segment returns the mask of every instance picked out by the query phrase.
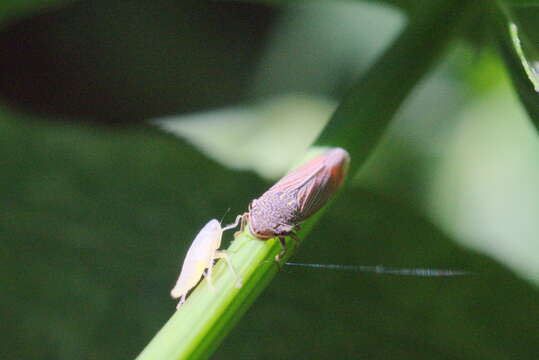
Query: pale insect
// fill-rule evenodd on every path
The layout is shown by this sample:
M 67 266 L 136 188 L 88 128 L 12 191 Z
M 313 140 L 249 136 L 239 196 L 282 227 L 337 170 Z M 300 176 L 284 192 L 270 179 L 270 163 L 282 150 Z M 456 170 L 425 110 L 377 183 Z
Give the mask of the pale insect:
M 174 287 L 171 291 L 172 298 L 180 298 L 177 309 L 183 304 L 189 291 L 196 286 L 202 276 L 205 276 L 209 285 L 213 288 L 211 280 L 214 261 L 220 258 L 225 260 L 237 279 L 236 287 L 241 287 L 241 279 L 236 272 L 226 252 L 218 249 L 220 246 L 223 232 L 237 226 L 241 217 L 238 217 L 235 223 L 226 226 L 222 228 L 218 220 L 214 219 L 210 220 L 199 232 L 192 243 L 187 253 L 183 263 L 179 277 Z

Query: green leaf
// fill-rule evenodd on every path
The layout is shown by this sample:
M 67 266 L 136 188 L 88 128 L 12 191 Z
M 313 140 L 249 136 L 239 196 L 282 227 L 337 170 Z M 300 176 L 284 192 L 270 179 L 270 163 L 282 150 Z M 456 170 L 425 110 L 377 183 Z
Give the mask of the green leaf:
M 539 76 L 538 72 L 539 66 L 539 58 L 535 48 L 531 47 L 530 41 L 525 38 L 524 34 L 519 36 L 517 24 L 513 23 L 509 23 L 509 30 L 514 49 L 529 80 L 533 85 L 535 92 L 539 92 Z
M 335 106 L 331 101 L 321 97 L 293 94 L 288 94 L 260 101 L 254 104 L 234 106 L 211 111 L 155 119 L 150 121 L 164 130 L 190 142 L 205 154 L 231 169 L 254 171 L 263 178 L 275 180 L 283 175 L 294 161 L 298 161 L 298 154 L 303 154 L 322 129 Z M 280 147 L 274 147 L 275 139 L 279 139 Z M 242 143 L 241 147 L 236 145 Z M 217 132 L 220 136 L 216 137 Z
M 3 321 L 2 354 L 5 359 L 133 359 L 174 311 L 175 302 L 169 297 L 183 255 L 194 235 L 209 217 L 220 217 L 228 206 L 233 214 L 243 210 L 248 202 L 268 186 L 252 174 L 232 172 L 209 160 L 180 140 L 146 128 L 117 131 L 82 126 L 37 122 L 18 114 L 0 110 L 0 149 L 4 155 L 0 185 L 1 243 L 2 274 L 0 306 Z M 474 271 L 473 276 L 441 279 L 397 277 L 345 272 L 284 268 L 214 355 L 216 359 L 355 359 L 359 356 L 371 359 L 535 359 L 539 351 L 537 337 L 538 289 L 490 259 L 460 247 L 409 209 L 374 194 L 349 187 L 312 233 L 295 260 L 300 262 L 446 268 Z M 235 280 L 217 265 L 225 287 Z M 179 347 L 186 339 L 177 336 Z
M 175 302 L 169 294 L 178 271 L 182 256 L 199 228 L 207 219 L 221 217 L 230 206 L 232 213 L 242 213 L 251 198 L 266 186 L 254 174 L 231 172 L 205 157 L 186 143 L 151 128 L 116 131 L 35 119 L 0 108 L 0 152 L 11 155 L 3 157 L 0 190 L 1 238 L 2 275 L 6 281 L 0 283 L 2 318 L 7 319 L 2 354 L 6 359 L 74 359 L 78 358 L 99 359 L 134 358 L 174 309 Z M 231 236 L 227 234 L 223 242 L 227 243 Z
M 539 0 L 500 0 L 500 2 L 508 6 L 524 7 L 539 6 Z
M 47 9 L 49 9 L 69 2 L 73 2 L 76 0 L 2 0 L 0 3 L 0 23 L 4 22 L 8 19 L 22 16 L 30 14 Z
M 355 0 L 361 2 L 378 3 L 378 4 L 394 6 L 394 7 L 399 8 L 405 11 L 410 12 L 416 9 L 422 4 L 421 0 Z M 249 0 L 249 2 L 254 3 L 261 3 L 269 5 L 280 6 L 291 6 L 306 3 L 306 4 L 311 3 L 309 0 L 299 0 L 301 1 L 293 0 Z M 335 1 L 329 0 L 323 0 L 323 2 L 330 3 Z
M 463 243 L 506 264 L 523 276 L 539 284 L 539 264 L 536 260 L 539 253 L 539 230 L 536 219 L 539 215 L 539 193 L 536 188 L 539 183 L 539 144 L 534 126 L 512 91 L 511 84 L 504 83 L 472 101 L 451 119 L 457 128 L 447 132 L 448 138 L 443 153 L 427 176 L 429 185 L 421 187 L 421 195 L 427 194 L 428 199 L 423 199 L 427 207 L 426 213 L 448 233 Z M 408 202 L 416 205 L 423 200 L 419 197 Z
M 507 20 L 499 18 L 495 25 L 498 31 L 498 44 L 507 68 L 519 97 L 536 127 L 539 127 L 539 49 L 537 46 L 539 38 L 539 22 L 531 22 L 539 20 L 539 9 L 527 9 L 525 14 L 514 10 L 510 13 L 506 11 Z

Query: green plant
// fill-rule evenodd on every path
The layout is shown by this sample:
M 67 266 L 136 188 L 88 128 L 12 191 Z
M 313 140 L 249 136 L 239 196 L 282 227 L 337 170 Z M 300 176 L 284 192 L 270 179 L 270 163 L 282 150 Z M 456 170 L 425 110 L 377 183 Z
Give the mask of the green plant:
M 508 9 L 511 5 L 524 5 L 501 2 L 497 5 L 464 1 L 443 1 L 430 1 L 410 14 L 409 23 L 399 36 L 350 90 L 339 105 L 313 147 L 338 146 L 348 150 L 353 160 L 350 171 L 353 175 L 364 163 L 378 143 L 402 103 L 444 53 L 452 40 L 466 28 L 481 11 L 499 19 L 492 23 L 493 31 L 498 31 L 501 51 L 507 61 L 516 86 L 532 118 L 536 119 L 539 113 L 535 108 L 539 102 L 533 86 L 538 81 L 535 48 L 530 41 L 525 41 L 525 45 L 531 47 L 526 54 L 521 48 L 521 41 Z M 216 270 L 221 276 L 218 281 L 216 296 L 205 284 L 193 292 L 191 304 L 175 314 L 137 359 L 196 359 L 209 357 L 227 333 L 277 273 L 278 267 L 272 264 L 272 260 L 279 250 L 278 243 L 274 239 L 265 243 L 254 239 L 247 231 L 235 238 L 229 250 L 233 255 L 233 262 L 239 266 L 246 285 L 241 289 L 235 289 L 230 274 L 224 275 L 222 266 Z M 303 239 L 320 216 L 308 220 L 308 226 L 299 234 Z M 291 250 L 284 259 L 292 255 Z M 533 2 L 525 5 L 539 5 Z M 532 53 L 531 61 L 526 60 Z M 407 76 L 402 77 L 403 70 Z
M 348 183 L 327 212 L 328 206 L 306 222 L 299 235 L 303 240 L 300 254 L 290 245 L 285 260 L 293 255 L 305 255 L 308 261 L 361 263 L 467 269 L 478 275 L 454 280 L 356 278 L 354 274 L 285 273 L 272 260 L 281 249 L 277 240 L 259 241 L 246 231 L 236 237 L 227 250 L 244 281 L 242 289 L 235 289 L 235 278 L 220 261 L 214 268 L 215 292 L 203 280 L 189 296 L 187 303 L 171 317 L 139 356 L 139 359 L 209 358 L 536 358 L 538 297 L 534 221 L 539 211 L 535 205 L 539 178 L 534 155 L 537 153 L 538 97 L 538 1 L 498 0 L 497 2 L 468 0 L 369 1 L 393 6 L 406 15 L 406 25 L 359 77 L 346 66 L 359 59 L 350 54 L 356 43 L 374 41 L 386 30 L 383 22 L 367 32 L 332 38 L 333 30 L 343 25 L 331 18 L 333 7 L 344 6 L 337 15 L 354 23 L 359 12 L 348 11 L 358 4 L 302 4 L 285 13 L 279 27 L 303 26 L 270 40 L 279 44 L 257 75 L 263 79 L 266 67 L 274 70 L 275 82 L 259 80 L 238 107 L 179 118 L 183 142 L 146 127 L 105 129 L 49 121 L 46 125 L 5 103 L 0 110 L 5 181 L 0 185 L 5 279 L 0 288 L 8 326 L 5 358 L 68 358 L 110 359 L 135 355 L 169 315 L 174 304 L 168 297 L 179 255 L 199 225 L 233 204 L 234 211 L 244 211 L 252 198 L 269 186 L 253 174 L 228 170 L 219 163 L 272 176 L 277 172 L 261 171 L 290 142 L 312 141 L 301 132 L 309 127 L 310 118 L 290 137 L 291 125 L 280 119 L 304 114 L 298 108 L 311 108 L 309 116 L 325 118 L 332 101 L 289 96 L 277 102 L 265 96 L 305 88 L 341 100 L 309 151 L 316 152 L 325 147 L 346 147 L 352 159 Z M 237 3 L 201 4 L 160 0 L 154 8 L 142 0 L 128 3 L 97 1 L 76 3 L 62 12 L 61 0 L 52 8 L 63 14 L 44 27 L 38 20 L 36 29 L 58 26 L 41 38 L 19 34 L 4 58 L 25 45 L 20 39 L 42 41 L 50 53 L 23 52 L 23 59 L 52 56 L 61 65 L 57 51 L 74 49 L 75 67 L 68 77 L 79 79 L 83 95 L 58 93 L 52 84 L 37 94 L 68 106 L 73 99 L 85 98 L 87 86 L 111 82 L 104 92 L 106 101 L 97 111 L 128 122 L 137 116 L 147 118 L 203 103 L 203 107 L 232 103 L 227 97 L 245 75 L 227 61 L 242 56 L 244 14 L 225 24 L 226 16 L 218 11 Z M 3 45 L 12 35 L 10 25 L 31 17 L 55 1 L 10 1 L 0 6 Z M 435 96 L 410 114 L 403 114 L 439 63 L 452 64 Z M 24 100 L 31 91 L 18 84 L 28 69 L 6 68 L 3 85 Z M 517 112 L 499 70 L 505 68 L 534 128 Z M 256 159 L 250 166 L 221 150 L 247 149 Z M 219 351 L 217 348 L 236 324 L 239 328 Z M 90 118 L 85 111 L 67 116 L 68 120 Z M 316 16 L 300 20 L 296 16 L 313 8 Z M 306 70 L 296 78 L 293 58 Z M 437 117 L 435 121 L 415 122 L 413 118 Z M 234 139 L 223 145 L 217 144 L 222 136 Z M 287 1 L 262 1 L 278 7 Z M 274 281 L 268 296 L 258 296 Z M 458 62 L 473 52 L 474 61 Z M 234 119 L 251 120 L 234 127 Z M 123 102 L 113 97 L 123 90 Z M 503 135 L 518 134 L 509 142 Z M 258 136 L 267 133 L 268 143 Z

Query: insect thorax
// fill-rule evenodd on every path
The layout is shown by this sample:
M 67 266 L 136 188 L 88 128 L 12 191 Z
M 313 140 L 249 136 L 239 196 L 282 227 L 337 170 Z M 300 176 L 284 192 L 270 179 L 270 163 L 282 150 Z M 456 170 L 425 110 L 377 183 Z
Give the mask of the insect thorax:
M 286 235 L 293 231 L 295 226 L 303 219 L 298 219 L 298 205 L 295 192 L 269 192 L 264 194 L 259 198 L 252 201 L 249 207 L 250 228 L 255 236 L 265 239 L 281 235 Z

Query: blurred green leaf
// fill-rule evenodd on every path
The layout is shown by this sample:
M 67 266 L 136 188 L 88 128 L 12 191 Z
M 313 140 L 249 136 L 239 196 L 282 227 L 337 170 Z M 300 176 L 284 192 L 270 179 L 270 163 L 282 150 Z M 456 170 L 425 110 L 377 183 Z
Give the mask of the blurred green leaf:
M 392 39 L 396 37 L 405 24 L 406 18 L 402 13 L 392 8 L 375 4 L 355 1 L 345 2 L 326 1 L 309 4 L 291 6 L 282 11 L 276 22 L 264 54 L 259 64 L 250 91 L 252 97 L 257 98 L 270 96 L 274 97 L 293 92 L 326 96 L 340 98 L 352 83 L 354 79 L 366 70 L 386 48 Z
M 6 336 L 2 340 L 1 359 L 105 359 L 134 358 L 162 324 L 174 312 L 175 302 L 170 297 L 169 292 L 177 276 L 181 259 L 197 231 L 209 218 L 221 218 L 229 207 L 232 214 L 243 212 L 250 199 L 260 192 L 264 186 L 255 176 L 248 174 L 238 175 L 219 166 L 177 139 L 150 128 L 115 131 L 55 123 L 48 123 L 2 109 L 0 113 L 0 151 L 10 156 L 2 157 L 2 179 L 0 186 L 0 231 L 3 280 L 0 284 L 0 316 L 6 320 Z
M 145 128 L 114 132 L 87 127 L 39 123 L 18 114 L 2 111 L 0 115 L 0 152 L 11 155 L 2 159 L 2 175 L 6 181 L 0 182 L 0 228 L 3 280 L 0 284 L 0 309 L 4 327 L 1 355 L 6 359 L 105 359 L 133 358 L 171 315 L 176 303 L 169 296 L 182 258 L 194 235 L 208 218 L 218 217 L 230 206 L 232 214 L 241 212 L 250 200 L 267 187 L 253 175 L 233 173 L 207 159 L 179 140 Z M 535 359 L 539 350 L 536 335 L 539 330 L 533 314 L 539 313 L 539 296 L 536 289 L 494 261 L 458 246 L 408 208 L 371 193 L 350 187 L 314 230 L 307 246 L 302 247 L 295 260 L 300 262 L 448 268 L 474 271 L 473 276 L 441 279 L 396 277 L 368 274 L 284 268 L 266 292 L 248 312 L 214 356 L 219 359 L 315 359 L 367 357 L 374 360 L 421 359 Z
M 377 4 L 388 5 L 396 7 L 409 12 L 413 10 L 418 8 L 421 4 L 421 0 L 354 0 L 360 2 L 368 2 Z M 307 4 L 312 2 L 305 0 L 299 0 L 301 1 L 293 0 L 248 0 L 249 2 L 256 3 L 261 3 L 278 6 L 300 5 L 303 3 Z M 330 0 L 324 0 L 323 2 L 329 3 L 336 2 Z
M 67 3 L 77 1 L 75 0 L 2 0 L 0 3 L 0 22 L 4 22 L 10 18 L 17 17 L 52 8 Z
M 308 263 L 379 265 L 405 267 L 438 267 L 473 271 L 474 275 L 454 278 L 419 278 L 380 276 L 367 273 L 289 268 L 285 267 L 266 292 L 233 331 L 214 356 L 220 358 L 351 359 L 363 358 L 384 360 L 393 359 L 534 359 L 539 348 L 539 343 L 534 340 L 539 330 L 535 315 L 539 309 L 539 292 L 534 287 L 491 259 L 456 245 L 436 228 L 409 209 L 378 195 L 350 187 L 315 228 L 309 239 L 309 245 L 301 248 L 294 261 Z
M 238 106 L 200 113 L 156 119 L 151 122 L 166 131 L 187 140 L 211 158 L 232 169 L 253 171 L 265 178 L 275 180 L 287 172 L 294 161 L 298 161 L 298 154 L 304 154 L 308 147 L 319 133 L 327 121 L 335 105 L 325 98 L 295 94 L 289 94 L 248 105 Z M 280 147 L 273 146 L 277 138 Z M 214 134 L 221 134 L 217 138 Z
M 518 7 L 520 6 L 524 7 L 539 6 L 539 0 L 500 0 L 498 1 L 502 3 L 509 6 L 514 6 Z
M 519 35 L 518 28 L 515 23 L 509 23 L 509 30 L 514 49 L 529 80 L 533 85 L 535 92 L 539 92 L 539 76 L 538 72 L 539 64 L 539 57 L 537 51 L 533 46 L 531 42 L 526 38 L 524 34 Z
M 412 199 L 412 204 L 423 201 L 426 205 L 426 213 L 458 241 L 491 256 L 509 266 L 524 277 L 539 284 L 539 265 L 537 261 L 539 230 L 537 219 L 539 215 L 539 143 L 536 130 L 508 84 L 502 85 L 478 98 L 451 119 L 456 128 L 448 134 L 443 154 L 435 165 L 431 164 L 431 172 L 427 175 L 429 192 L 423 188 L 420 195 L 428 197 Z
M 539 127 L 539 50 L 537 46 L 539 39 L 539 9 L 528 9 L 526 11 L 527 15 L 515 9 L 510 13 L 506 11 L 507 21 L 500 18 L 496 23 L 499 47 L 515 88 L 523 104 L 536 127 Z M 531 22 L 532 18 L 535 22 Z

